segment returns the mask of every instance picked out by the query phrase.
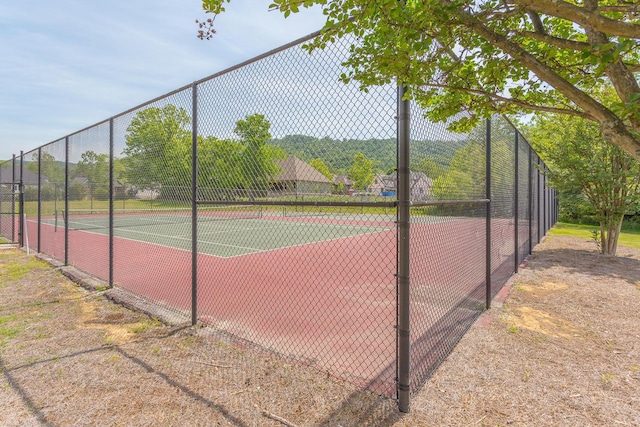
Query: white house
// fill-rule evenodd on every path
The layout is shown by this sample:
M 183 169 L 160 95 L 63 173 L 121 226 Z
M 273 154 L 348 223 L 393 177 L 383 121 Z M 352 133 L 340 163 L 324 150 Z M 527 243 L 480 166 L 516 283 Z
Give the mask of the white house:
M 431 187 L 434 181 L 425 174 L 421 172 L 410 172 L 410 192 L 412 200 L 426 200 L 430 198 Z M 397 196 L 397 173 L 395 170 L 391 175 L 376 174 L 374 178 L 374 182 L 369 186 L 368 191 L 377 195 L 390 196 Z

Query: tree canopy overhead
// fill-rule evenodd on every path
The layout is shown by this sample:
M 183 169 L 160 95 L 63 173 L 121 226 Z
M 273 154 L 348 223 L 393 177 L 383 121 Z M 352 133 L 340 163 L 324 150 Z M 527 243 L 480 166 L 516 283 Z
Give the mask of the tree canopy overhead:
M 454 129 L 467 130 L 481 118 L 494 113 L 506 113 L 542 111 L 580 117 L 597 123 L 605 139 L 640 159 L 640 88 L 636 77 L 640 69 L 638 41 L 640 37 L 640 5 L 622 0 L 579 0 L 574 2 L 559 0 L 410 0 L 403 1 L 335 0 L 273 0 L 271 7 L 288 15 L 299 11 L 301 7 L 321 6 L 327 19 L 321 35 L 309 43 L 308 50 L 322 48 L 339 37 L 352 34 L 355 38 L 342 78 L 346 81 L 357 80 L 363 88 L 399 80 L 409 87 L 409 96 L 416 100 L 432 120 L 443 120 L 465 110 L 471 115 L 454 122 Z M 607 85 L 614 87 L 616 95 L 611 102 L 602 102 L 592 95 L 592 90 Z M 203 0 L 203 9 L 215 15 L 222 13 L 228 0 Z M 214 32 L 213 20 L 200 24 L 199 37 L 209 39 Z

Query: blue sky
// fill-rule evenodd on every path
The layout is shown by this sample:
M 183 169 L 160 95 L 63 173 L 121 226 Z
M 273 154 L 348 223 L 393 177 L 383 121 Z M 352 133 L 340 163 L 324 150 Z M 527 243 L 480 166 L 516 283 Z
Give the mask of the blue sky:
M 7 159 L 21 150 L 27 151 L 110 117 L 139 104 L 277 47 L 317 30 L 322 26 L 323 16 L 319 10 L 305 10 L 286 19 L 278 12 L 268 12 L 269 0 L 234 0 L 227 7 L 227 12 L 216 19 L 217 34 L 210 42 L 197 39 L 196 19 L 207 19 L 199 0 L 114 0 L 106 3 L 82 0 L 61 0 L 54 2 L 30 0 L 3 0 L 0 4 L 0 120 L 0 160 Z

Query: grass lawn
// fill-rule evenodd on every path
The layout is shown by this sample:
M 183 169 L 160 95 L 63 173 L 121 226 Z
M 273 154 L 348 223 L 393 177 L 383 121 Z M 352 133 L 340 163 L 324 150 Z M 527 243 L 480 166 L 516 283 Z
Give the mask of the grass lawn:
M 549 232 L 550 235 L 565 235 L 590 239 L 592 238 L 592 231 L 600 228 L 594 225 L 574 224 L 558 222 Z M 620 245 L 628 246 L 636 248 L 640 248 L 640 231 L 625 231 L 623 230 L 620 235 L 618 243 Z

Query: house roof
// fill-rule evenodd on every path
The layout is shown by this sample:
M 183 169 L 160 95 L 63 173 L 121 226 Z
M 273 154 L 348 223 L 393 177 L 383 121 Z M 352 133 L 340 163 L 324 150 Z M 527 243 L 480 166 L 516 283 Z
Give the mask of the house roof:
M 37 185 L 38 181 L 38 175 L 27 168 L 23 166 L 23 183 L 29 185 Z M 2 168 L 0 171 L 0 182 L 11 182 L 13 174 L 11 168 Z M 16 181 L 20 181 L 20 173 L 18 167 L 16 170 Z M 43 183 L 48 183 L 47 177 L 43 175 L 42 178 Z
M 276 181 L 300 181 L 324 183 L 330 184 L 332 182 L 314 168 L 308 164 L 294 156 L 291 156 L 286 159 L 278 163 L 278 164 L 281 169 L 280 173 L 276 177 Z

